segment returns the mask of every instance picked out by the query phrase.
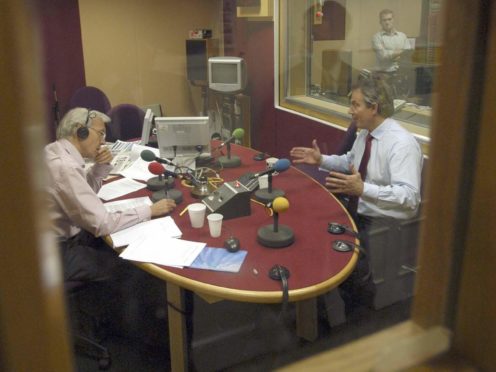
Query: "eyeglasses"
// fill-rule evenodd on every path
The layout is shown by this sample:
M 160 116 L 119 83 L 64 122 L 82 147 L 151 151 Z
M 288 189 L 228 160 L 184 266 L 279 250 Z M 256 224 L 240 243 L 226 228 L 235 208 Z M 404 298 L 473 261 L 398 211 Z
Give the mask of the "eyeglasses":
M 106 136 L 106 132 L 102 130 L 99 130 L 101 131 L 95 129 L 91 127 L 88 128 L 91 129 L 95 131 L 100 136 L 102 140 L 105 140 Z

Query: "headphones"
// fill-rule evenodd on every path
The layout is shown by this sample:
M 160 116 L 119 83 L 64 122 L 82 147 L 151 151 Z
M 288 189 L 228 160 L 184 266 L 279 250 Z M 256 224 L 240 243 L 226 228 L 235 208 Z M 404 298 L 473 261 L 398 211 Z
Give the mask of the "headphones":
M 84 126 L 78 127 L 77 131 L 76 132 L 77 137 L 81 140 L 84 140 L 88 138 L 89 134 L 89 130 L 88 126 L 90 117 L 91 111 L 89 108 L 88 111 Z

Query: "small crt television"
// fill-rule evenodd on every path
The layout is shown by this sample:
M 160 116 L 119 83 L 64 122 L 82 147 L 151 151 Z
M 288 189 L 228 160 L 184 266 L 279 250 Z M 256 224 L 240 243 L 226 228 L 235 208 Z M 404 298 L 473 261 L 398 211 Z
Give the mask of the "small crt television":
M 160 153 L 160 157 L 170 159 L 178 157 L 195 157 L 210 153 L 210 144 L 209 117 L 155 117 L 155 125 L 157 133 L 157 140 Z
M 246 85 L 246 76 L 247 76 L 245 63 L 243 58 L 235 57 L 211 57 L 208 61 L 208 74 L 209 88 L 215 91 L 226 93 L 235 93 L 244 90 Z

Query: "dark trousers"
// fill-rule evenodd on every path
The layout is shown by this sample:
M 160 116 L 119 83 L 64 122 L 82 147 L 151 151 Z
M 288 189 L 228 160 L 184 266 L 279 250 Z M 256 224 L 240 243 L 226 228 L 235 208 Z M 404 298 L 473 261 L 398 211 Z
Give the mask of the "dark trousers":
M 139 339 L 151 345 L 155 344 L 159 345 L 168 343 L 167 326 L 166 283 L 140 269 L 130 262 L 119 257 L 117 253 L 100 238 L 96 238 L 86 231 L 82 231 L 74 237 L 68 240 L 59 242 L 65 282 L 86 282 L 91 285 L 92 293 L 84 299 L 85 312 L 95 311 L 101 319 L 105 319 L 111 333 L 123 336 Z
M 358 306 L 364 305 L 369 307 L 373 307 L 373 302 L 376 291 L 369 264 L 369 258 L 368 253 L 370 248 L 369 239 L 369 232 L 374 220 L 365 216 L 357 215 L 355 219 L 360 235 L 360 243 L 366 254 L 360 252 L 357 264 L 354 270 L 351 274 L 339 287 L 340 294 L 345 304 L 345 310 L 348 315 L 351 311 Z

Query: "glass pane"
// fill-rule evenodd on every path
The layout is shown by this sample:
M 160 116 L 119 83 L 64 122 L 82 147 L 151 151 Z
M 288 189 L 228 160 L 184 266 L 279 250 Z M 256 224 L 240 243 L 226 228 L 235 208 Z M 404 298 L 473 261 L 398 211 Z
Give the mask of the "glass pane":
M 387 1 L 337 0 L 309 0 L 305 1 L 281 1 L 281 66 L 285 73 L 281 82 L 286 85 L 282 87 L 283 106 L 285 102 L 305 102 L 320 111 L 325 111 L 347 117 L 348 97 L 352 83 L 360 76 L 369 76 L 374 73 L 381 74 L 390 84 L 394 97 L 395 113 L 393 117 L 405 124 L 413 132 L 428 137 L 428 129 L 431 118 L 431 108 L 435 93 L 433 83 L 439 64 L 441 34 L 440 0 L 403 0 Z

